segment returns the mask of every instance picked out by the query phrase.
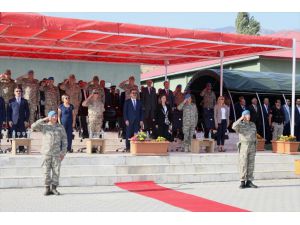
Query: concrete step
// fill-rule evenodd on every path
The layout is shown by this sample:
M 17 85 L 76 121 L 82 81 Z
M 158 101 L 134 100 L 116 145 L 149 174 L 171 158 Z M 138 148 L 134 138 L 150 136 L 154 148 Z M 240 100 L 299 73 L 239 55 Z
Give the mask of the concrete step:
M 64 165 L 145 165 L 149 164 L 153 165 L 168 164 L 182 164 L 209 163 L 237 164 L 238 160 L 238 153 L 215 153 L 203 154 L 181 153 L 172 153 L 167 156 L 133 156 L 127 153 L 118 153 L 112 152 L 105 154 L 94 154 L 90 155 L 83 153 L 76 153 L 68 154 L 63 162 Z M 40 166 L 44 158 L 40 155 L 22 155 L 12 156 L 9 154 L 0 154 L 0 167 L 15 166 Z M 295 159 L 299 159 L 300 156 L 296 155 L 290 155 L 267 153 L 258 153 L 256 157 L 256 163 L 293 163 Z
M 227 172 L 238 171 L 238 164 L 193 164 L 189 165 L 175 164 L 171 165 L 169 164 L 161 165 L 117 165 L 119 166 L 108 165 L 102 166 L 104 165 L 66 166 L 62 165 L 61 172 L 61 176 L 73 176 L 82 175 L 88 176 L 109 175 L 113 176 L 113 175 L 146 174 L 158 174 L 189 173 L 197 173 L 206 172 L 210 173 Z M 25 166 L 21 167 L 0 167 L 0 178 L 11 177 L 34 176 L 43 176 L 43 169 L 40 167 Z M 254 166 L 256 171 L 274 171 L 274 173 L 278 171 L 293 171 L 294 165 L 290 163 L 258 163 Z
M 144 181 L 151 180 L 161 184 L 168 183 L 188 183 L 209 182 L 213 182 L 238 181 L 238 172 L 220 172 L 218 173 L 192 173 L 158 174 L 146 174 L 142 175 L 138 174 L 108 176 L 109 175 L 91 176 L 62 176 L 60 180 L 60 186 L 94 186 L 113 185 L 117 182 L 121 182 Z M 44 182 L 43 177 L 31 176 L 25 176 L 23 177 L 18 177 L 0 178 L 0 188 L 18 188 L 35 187 L 39 187 L 43 186 Z M 255 172 L 255 176 L 256 180 L 286 179 L 295 179 L 300 178 L 290 171 L 286 171 L 278 171 L 275 173 L 272 171 L 266 171 L 262 172 L 258 171 Z

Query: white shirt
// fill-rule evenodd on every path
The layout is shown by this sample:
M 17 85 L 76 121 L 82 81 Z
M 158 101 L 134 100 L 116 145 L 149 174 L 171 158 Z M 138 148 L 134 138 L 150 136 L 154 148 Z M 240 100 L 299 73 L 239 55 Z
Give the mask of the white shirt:
M 286 110 L 288 113 L 289 119 L 290 117 L 290 111 L 289 106 L 285 104 L 284 107 L 285 105 Z
M 266 110 L 267 114 L 268 112 L 268 106 L 264 104 L 264 106 Z
M 167 108 L 165 104 L 163 107 L 165 114 L 167 112 Z
M 21 97 L 16 97 L 17 103 L 21 104 L 20 103 L 21 101 Z
M 224 119 L 226 119 L 226 110 L 223 106 L 221 109 L 221 117 L 222 121 Z

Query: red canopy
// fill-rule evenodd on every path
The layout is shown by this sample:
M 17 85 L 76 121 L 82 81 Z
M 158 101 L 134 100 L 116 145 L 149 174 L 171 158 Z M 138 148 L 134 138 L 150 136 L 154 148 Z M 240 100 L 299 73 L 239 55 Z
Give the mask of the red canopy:
M 284 49 L 292 47 L 292 39 L 274 37 L 252 36 L 232 34 L 195 30 L 182 29 L 148 26 L 120 23 L 73 19 L 44 16 L 40 14 L 32 13 L 0 13 L 0 56 L 30 58 L 36 58 L 62 60 L 76 60 L 106 62 L 135 63 L 152 64 L 162 65 L 167 61 L 171 64 L 183 63 L 215 59 L 219 59 L 222 51 L 225 57 Z

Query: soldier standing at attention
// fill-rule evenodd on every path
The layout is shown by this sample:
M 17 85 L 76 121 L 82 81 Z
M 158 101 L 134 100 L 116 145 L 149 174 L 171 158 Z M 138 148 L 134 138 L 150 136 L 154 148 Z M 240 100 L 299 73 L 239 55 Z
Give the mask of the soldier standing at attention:
M 11 77 L 11 70 L 6 70 L 4 74 L 3 73 L 0 79 L 0 95 L 5 101 L 6 105 L 8 105 L 9 100 L 13 98 L 14 98 L 14 90 L 17 86 L 15 82 Z
M 191 143 L 192 139 L 195 129 L 196 126 L 197 128 L 198 118 L 198 113 L 196 105 L 192 102 L 192 99 L 190 94 L 186 94 L 185 97 L 184 101 L 178 106 L 177 107 L 178 110 L 183 110 L 183 125 L 184 141 L 183 143 L 185 152 L 190 152 L 191 150 Z
M 133 89 L 137 91 L 137 99 L 140 99 L 138 87 L 135 83 L 135 78 L 134 76 L 130 76 L 129 79 L 124 81 L 119 84 L 119 88 L 123 89 L 125 92 L 125 100 L 127 100 L 131 98 L 130 92 L 131 94 L 131 89 Z
M 40 86 L 40 90 L 45 92 L 45 114 L 48 114 L 48 112 L 53 111 L 57 111 L 60 100 L 58 87 L 54 86 L 54 77 L 49 77 L 47 81 L 47 85 L 45 86 Z
M 60 172 L 61 161 L 63 160 L 67 150 L 67 136 L 64 127 L 60 124 L 56 123 L 58 119 L 56 111 L 51 111 L 48 113 L 48 117 L 41 119 L 32 124 L 32 130 L 42 132 L 43 136 L 42 152 L 45 156 L 44 160 L 43 165 L 45 165 L 45 180 L 46 190 L 44 194 L 45 196 L 53 194 L 57 195 L 61 194 L 56 189 L 59 184 L 59 180 Z
M 74 107 L 74 111 L 76 116 L 77 116 L 79 107 L 81 100 L 81 90 L 79 86 L 76 82 L 76 79 L 74 74 L 71 74 L 67 80 L 60 86 L 62 90 L 64 90 L 66 95 L 67 94 L 70 98 L 70 102 Z
M 242 112 L 242 116 L 237 121 L 233 123 L 232 128 L 234 130 L 239 134 L 239 138 L 238 147 L 239 155 L 240 177 L 241 182 L 240 187 L 241 189 L 248 188 L 257 188 L 257 186 L 252 183 L 253 178 L 254 179 L 253 175 L 255 162 L 256 146 L 257 139 L 256 136 L 257 131 L 255 123 L 250 121 L 250 110 L 246 110 Z
M 34 79 L 34 72 L 35 71 L 31 70 L 29 71 L 28 71 L 27 75 L 22 76 L 16 79 L 18 85 L 20 85 L 23 91 L 23 97 L 28 101 L 29 105 L 30 115 L 29 120 L 30 124 L 33 124 L 35 121 L 37 109 L 40 99 L 39 94 L 39 90 L 40 86 L 39 85 L 39 81 L 36 79 Z

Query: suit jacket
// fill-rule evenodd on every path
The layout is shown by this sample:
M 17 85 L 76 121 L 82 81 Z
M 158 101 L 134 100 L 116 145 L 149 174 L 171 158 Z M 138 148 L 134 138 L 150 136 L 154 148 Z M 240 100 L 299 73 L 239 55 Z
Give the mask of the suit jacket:
M 156 109 L 155 114 L 155 125 L 160 125 L 165 124 L 165 117 L 164 110 L 162 104 L 159 104 Z M 167 105 L 167 109 L 168 117 L 169 120 L 172 124 L 172 112 L 171 108 L 167 103 L 166 107 Z
M 266 124 L 270 125 L 269 124 L 269 121 L 268 123 L 269 120 L 268 121 L 270 111 L 271 110 L 270 106 L 266 107 L 268 108 L 268 112 L 267 112 L 265 107 L 263 103 L 262 106 L 263 112 L 265 123 Z
M 5 102 L 3 98 L 1 96 L 0 98 L 0 129 L 2 126 L 3 122 L 7 121 L 6 120 L 6 115 Z
M 286 124 L 290 122 L 291 111 L 291 107 L 288 107 L 289 111 L 290 112 L 287 111 L 286 106 L 287 105 L 283 105 L 282 107 L 283 109 L 285 121 L 285 125 Z
M 79 106 L 78 112 L 78 116 L 88 116 L 88 107 L 82 106 L 82 104 L 88 97 L 89 96 L 88 91 L 81 89 L 81 102 Z M 84 90 L 86 94 L 85 96 L 84 94 Z
M 143 114 L 142 105 L 140 100 L 136 99 L 136 107 L 134 108 L 133 104 L 131 99 L 127 99 L 124 104 L 123 117 L 124 115 L 124 121 L 128 120 L 130 123 L 143 121 Z
M 151 87 L 150 95 L 147 87 L 143 89 L 142 94 L 142 104 L 143 108 L 145 111 L 149 111 L 152 110 L 154 112 L 156 108 L 157 104 L 157 102 L 156 89 L 153 87 Z
M 242 116 L 242 112 L 245 110 L 247 110 L 247 109 L 246 105 L 244 110 L 241 105 L 239 104 L 241 103 L 238 103 L 235 105 L 236 119 L 238 119 Z
M 295 126 L 300 127 L 300 114 L 298 109 L 296 105 L 295 110 Z
M 14 123 L 12 124 L 17 124 L 19 119 L 22 122 L 28 122 L 29 118 L 29 112 L 30 114 L 28 102 L 26 99 L 22 98 L 20 104 L 18 103 L 17 102 L 16 98 L 13 98 L 9 100 L 7 116 L 8 121 L 12 121 Z
M 162 89 L 159 94 L 159 95 L 163 95 L 163 94 L 167 96 L 167 104 L 169 104 L 171 108 L 173 108 L 175 103 L 174 96 L 173 92 L 169 89 L 169 94 L 166 93 L 165 89 Z
M 251 104 L 252 105 L 248 106 L 248 110 L 250 111 L 250 116 L 251 118 L 249 119 L 257 125 L 259 125 L 261 121 L 261 110 L 258 104 L 257 107 L 257 112 L 255 109 L 253 105 Z
M 104 88 L 105 102 L 105 108 L 108 108 L 106 107 L 111 105 L 111 101 L 110 90 L 108 88 Z

